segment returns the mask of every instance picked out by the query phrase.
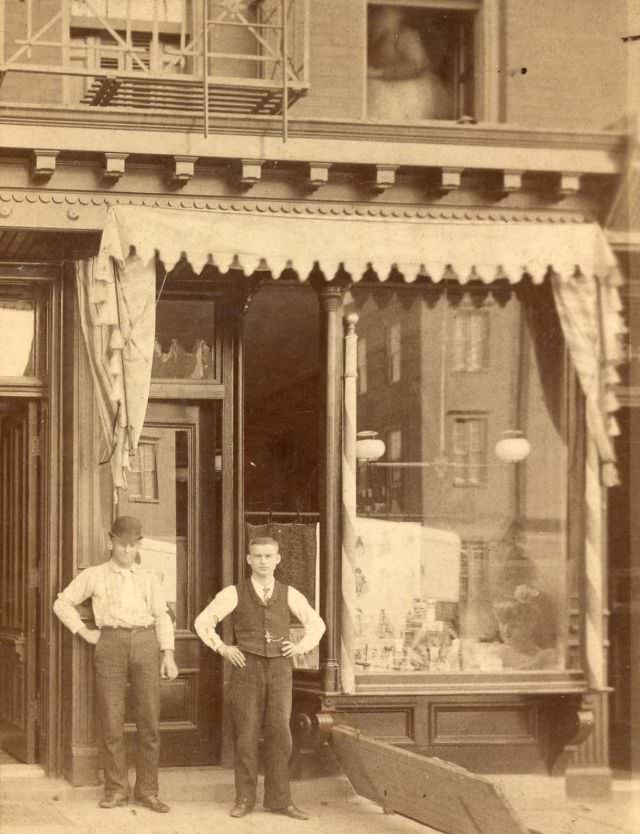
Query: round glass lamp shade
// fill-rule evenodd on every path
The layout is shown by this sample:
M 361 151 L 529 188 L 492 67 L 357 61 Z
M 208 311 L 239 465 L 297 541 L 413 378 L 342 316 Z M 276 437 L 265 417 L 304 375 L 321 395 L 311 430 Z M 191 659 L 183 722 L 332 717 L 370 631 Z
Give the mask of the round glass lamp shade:
M 386 448 L 384 441 L 378 437 L 377 431 L 362 431 L 357 433 L 356 446 L 356 457 L 358 461 L 376 461 L 384 455 Z
M 529 456 L 531 449 L 531 444 L 520 430 L 508 430 L 503 432 L 500 438 L 495 445 L 495 453 L 499 460 L 506 463 L 517 463 L 523 461 Z

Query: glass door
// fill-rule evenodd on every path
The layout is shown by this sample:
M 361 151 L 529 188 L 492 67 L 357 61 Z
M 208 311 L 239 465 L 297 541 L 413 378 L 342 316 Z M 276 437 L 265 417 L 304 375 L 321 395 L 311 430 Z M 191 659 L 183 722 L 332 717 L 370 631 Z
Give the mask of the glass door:
M 213 654 L 203 649 L 192 628 L 195 617 L 204 606 L 219 583 L 220 562 L 219 545 L 220 514 L 219 509 L 220 491 L 217 487 L 216 437 L 219 433 L 220 403 L 192 403 L 151 401 L 136 456 L 132 460 L 132 470 L 128 476 L 128 490 L 121 490 L 117 513 L 136 515 L 141 519 L 144 537 L 140 555 L 143 566 L 155 571 L 161 576 L 176 631 L 176 660 L 181 674 L 175 681 L 163 681 L 161 709 L 162 764 L 178 766 L 216 763 L 218 758 L 221 699 L 221 681 Z M 129 707 L 127 716 L 133 733 L 133 713 Z

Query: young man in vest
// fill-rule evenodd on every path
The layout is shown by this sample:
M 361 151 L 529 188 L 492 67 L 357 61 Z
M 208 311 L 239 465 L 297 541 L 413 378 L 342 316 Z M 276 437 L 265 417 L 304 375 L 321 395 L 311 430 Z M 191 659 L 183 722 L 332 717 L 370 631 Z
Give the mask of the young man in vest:
M 258 743 L 262 731 L 264 741 L 264 808 L 303 821 L 308 816 L 293 804 L 290 791 L 288 765 L 292 750 L 290 723 L 292 700 L 292 657 L 309 651 L 317 645 L 325 629 L 324 623 L 300 592 L 274 579 L 274 572 L 281 559 L 278 542 L 271 537 L 260 537 L 250 541 L 247 561 L 251 568 L 251 579 L 222 589 L 196 619 L 195 628 L 201 640 L 231 664 L 230 690 L 235 743 L 235 778 L 236 800 L 230 814 L 237 819 L 251 812 L 255 803 L 258 771 Z M 236 645 L 226 645 L 216 632 L 216 625 L 231 614 Z M 306 628 L 303 638 L 295 644 L 288 638 L 292 612 Z

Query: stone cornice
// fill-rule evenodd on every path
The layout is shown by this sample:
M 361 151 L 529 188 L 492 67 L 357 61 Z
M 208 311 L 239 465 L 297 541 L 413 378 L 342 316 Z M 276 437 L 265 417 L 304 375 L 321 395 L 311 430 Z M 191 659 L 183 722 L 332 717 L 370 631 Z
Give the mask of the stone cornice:
M 202 137 L 200 123 L 191 116 L 131 112 L 122 110 L 71 109 L 5 105 L 0 107 L 4 148 L 19 151 L 29 150 L 46 139 L 48 145 L 69 153 L 104 152 L 144 153 L 150 146 L 162 148 L 165 154 L 218 158 L 238 157 L 353 164 L 432 165 L 539 171 L 572 171 L 576 173 L 617 174 L 622 169 L 626 140 L 625 134 L 531 129 L 506 125 L 408 124 L 398 125 L 353 121 L 289 119 L 287 144 L 282 142 L 279 119 L 271 117 L 232 117 L 212 119 L 209 138 Z
M 0 228 L 28 228 L 41 227 L 53 230 L 97 231 L 102 228 L 106 211 L 110 205 L 130 205 L 243 214 L 254 213 L 269 215 L 293 214 L 302 216 L 407 218 L 440 221 L 474 221 L 504 223 L 565 224 L 592 222 L 594 218 L 586 212 L 570 212 L 523 209 L 495 209 L 479 207 L 388 205 L 312 201 L 270 200 L 245 198 L 195 197 L 155 195 L 146 196 L 102 193 L 0 189 Z

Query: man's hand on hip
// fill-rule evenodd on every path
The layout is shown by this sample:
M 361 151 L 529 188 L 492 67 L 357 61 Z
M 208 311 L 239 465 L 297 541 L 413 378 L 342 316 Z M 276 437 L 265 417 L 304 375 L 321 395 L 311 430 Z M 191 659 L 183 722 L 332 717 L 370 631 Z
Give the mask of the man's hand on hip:
M 100 638 L 101 634 L 100 630 L 96 629 L 90 629 L 84 626 L 76 632 L 88 643 L 93 645 L 97 644 Z

